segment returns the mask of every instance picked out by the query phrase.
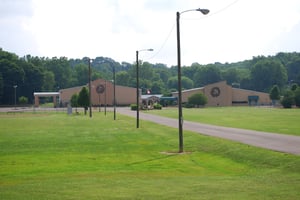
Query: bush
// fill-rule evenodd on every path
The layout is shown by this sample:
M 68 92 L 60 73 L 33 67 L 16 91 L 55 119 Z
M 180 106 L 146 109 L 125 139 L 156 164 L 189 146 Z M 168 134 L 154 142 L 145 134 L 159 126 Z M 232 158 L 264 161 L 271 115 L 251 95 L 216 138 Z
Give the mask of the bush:
M 186 103 L 184 105 L 185 108 L 194 108 L 196 106 L 194 104 Z
M 293 104 L 294 106 L 295 101 L 295 97 L 294 93 L 290 90 L 288 91 L 287 91 L 281 101 L 282 106 L 285 108 L 291 108 L 292 106 Z
M 198 93 L 196 94 L 195 94 L 189 97 L 188 100 L 188 104 L 196 105 L 198 108 L 199 106 L 203 106 L 208 103 L 206 102 L 208 101 L 206 96 L 202 93 Z
M 137 104 L 132 104 L 130 105 L 131 109 L 132 110 L 137 110 Z
M 295 84 L 292 84 L 291 89 L 294 93 L 298 87 L 299 87 L 297 83 L 293 83 Z
M 78 107 L 78 99 L 79 95 L 76 93 L 72 95 L 71 98 L 70 102 L 72 107 Z
M 269 96 L 270 94 L 270 98 L 274 103 L 275 101 L 280 99 L 280 91 L 278 86 L 276 85 L 274 85 L 271 90 Z
M 294 91 L 295 99 L 295 105 L 298 107 L 300 107 L 300 87 L 296 87 L 298 88 Z
M 20 104 L 24 104 L 23 105 L 28 103 L 28 98 L 24 96 L 21 96 L 21 98 L 20 96 L 18 100 Z
M 80 106 L 84 108 L 84 111 L 85 115 L 86 115 L 88 108 L 90 104 L 89 96 L 89 92 L 86 87 L 83 87 L 79 93 L 77 101 L 79 107 Z
M 153 106 L 154 109 L 158 109 L 161 110 L 162 109 L 162 105 L 158 103 L 155 103 Z

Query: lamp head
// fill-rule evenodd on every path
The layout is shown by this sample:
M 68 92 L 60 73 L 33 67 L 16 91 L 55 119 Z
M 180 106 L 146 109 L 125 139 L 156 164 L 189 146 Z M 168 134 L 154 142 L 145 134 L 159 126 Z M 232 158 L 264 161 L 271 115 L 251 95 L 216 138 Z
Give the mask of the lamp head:
M 209 10 L 207 9 L 202 9 L 198 8 L 197 10 L 196 8 L 196 11 L 200 11 L 201 13 L 205 15 L 209 13 Z
M 151 48 L 149 49 L 145 49 L 137 50 L 137 52 L 144 51 L 153 51 L 153 49 Z

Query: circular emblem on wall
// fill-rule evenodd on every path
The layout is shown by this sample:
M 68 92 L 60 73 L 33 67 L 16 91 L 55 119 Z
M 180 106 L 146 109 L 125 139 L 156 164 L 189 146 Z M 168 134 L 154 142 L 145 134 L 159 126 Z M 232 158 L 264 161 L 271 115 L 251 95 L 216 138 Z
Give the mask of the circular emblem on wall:
M 218 97 L 219 96 L 221 92 L 219 88 L 217 87 L 213 87 L 211 90 L 211 96 L 214 97 Z
M 100 94 L 104 92 L 105 90 L 105 86 L 101 84 L 97 86 L 96 90 L 98 94 Z

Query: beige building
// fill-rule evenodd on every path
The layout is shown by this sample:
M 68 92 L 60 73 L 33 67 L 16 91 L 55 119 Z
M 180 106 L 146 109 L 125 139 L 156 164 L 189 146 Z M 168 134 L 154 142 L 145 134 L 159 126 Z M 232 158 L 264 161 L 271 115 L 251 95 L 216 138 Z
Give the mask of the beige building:
M 236 88 L 234 88 L 226 83 L 226 81 L 223 81 L 212 84 L 210 84 L 200 88 L 196 88 L 182 91 L 182 103 L 188 102 L 188 99 L 191 95 L 202 92 L 207 98 L 208 100 L 207 106 L 223 106 L 246 105 L 271 105 L 271 100 L 268 93 L 259 92 L 255 91 Z M 93 106 L 104 105 L 110 106 L 114 105 L 114 95 L 113 82 L 102 79 L 98 79 L 91 82 L 91 97 Z M 61 89 L 58 94 L 50 93 L 35 93 L 34 95 L 36 100 L 34 105 L 39 106 L 39 97 L 55 95 L 59 96 L 59 101 L 60 105 L 65 106 L 69 103 L 71 98 L 73 94 L 79 93 L 84 86 L 88 89 L 88 83 L 87 85 L 64 89 Z M 115 88 L 116 101 L 116 105 L 128 105 L 136 103 L 136 88 L 129 87 L 116 85 Z M 158 102 L 161 96 L 161 95 L 144 95 L 140 97 L 140 104 L 148 105 L 152 100 L 154 103 L 154 96 L 156 97 L 155 102 Z M 178 92 L 172 93 L 173 97 L 178 97 Z M 56 105 L 56 102 L 53 104 Z
M 91 82 L 91 99 L 92 105 L 107 105 L 109 106 L 114 105 L 114 93 L 113 82 L 102 79 L 98 79 Z M 116 85 L 115 87 L 116 91 L 115 90 L 116 100 L 116 105 L 129 105 L 133 103 L 136 103 L 136 88 L 134 88 L 123 86 Z M 64 106 L 65 106 L 69 103 L 72 96 L 72 95 L 76 93 L 79 94 L 79 93 L 83 87 L 89 88 L 87 83 L 87 85 L 76 87 L 64 89 L 59 90 L 60 103 Z
M 207 106 L 223 106 L 246 105 L 271 105 L 271 100 L 268 93 L 259 92 L 255 91 L 236 88 L 234 88 L 226 83 L 226 81 L 221 81 L 221 82 L 210 84 L 200 88 L 196 88 L 182 91 L 182 103 L 188 102 L 188 98 L 192 95 L 201 92 L 207 97 L 208 101 Z M 178 97 L 178 92 L 171 93 L 174 97 Z

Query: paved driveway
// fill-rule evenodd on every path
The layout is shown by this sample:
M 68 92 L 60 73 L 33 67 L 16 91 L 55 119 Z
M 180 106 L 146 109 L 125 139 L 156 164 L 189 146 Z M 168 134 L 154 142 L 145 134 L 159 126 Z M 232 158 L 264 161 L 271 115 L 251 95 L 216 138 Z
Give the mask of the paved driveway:
M 284 135 L 282 134 L 270 133 L 255 131 L 242 129 L 232 128 L 210 125 L 188 121 L 184 121 L 183 125 L 183 129 L 206 135 L 237 141 L 242 143 L 273 150 L 293 154 L 300 155 L 300 136 Z M 178 120 L 159 116 L 150 114 L 143 112 L 139 112 L 140 119 L 154 122 L 160 124 L 176 128 L 178 127 Z M 118 108 L 117 111 L 122 114 L 134 117 L 136 117 L 136 112 L 132 111 L 128 108 Z M 140 127 L 142 128 L 142 123 L 140 123 Z

